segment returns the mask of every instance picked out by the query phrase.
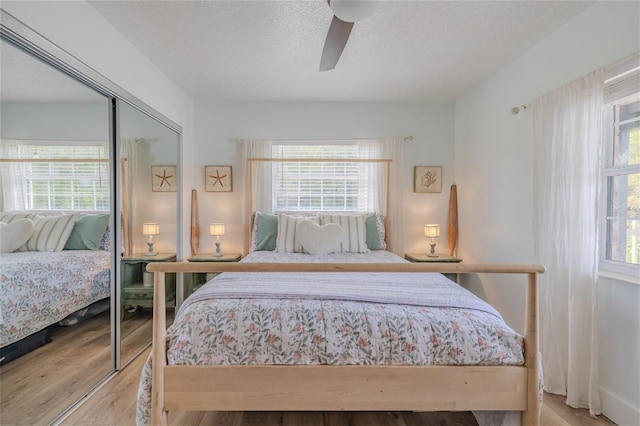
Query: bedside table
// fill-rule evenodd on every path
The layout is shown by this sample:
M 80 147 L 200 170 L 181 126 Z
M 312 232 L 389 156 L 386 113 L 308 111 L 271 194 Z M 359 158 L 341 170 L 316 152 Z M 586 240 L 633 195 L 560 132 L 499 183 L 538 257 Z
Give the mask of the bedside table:
M 147 264 L 155 262 L 176 262 L 176 253 L 159 253 L 154 256 L 148 256 L 143 253 L 137 253 L 129 256 L 125 256 L 121 258 L 121 306 L 128 305 L 153 308 L 153 274 L 146 273 L 146 268 Z M 165 299 L 167 303 L 175 301 L 176 289 L 176 274 L 165 274 Z
M 461 263 L 462 259 L 454 257 L 444 254 L 437 254 L 437 257 L 431 257 L 424 253 L 405 253 L 405 259 L 411 262 L 416 263 Z M 444 273 L 446 277 L 459 284 L 459 274 L 453 273 Z
M 219 256 L 215 256 L 210 253 L 201 253 L 187 259 L 188 262 L 237 262 L 241 260 L 242 255 L 238 253 L 226 253 Z M 217 273 L 191 273 L 191 284 L 187 296 L 194 292 L 204 284 L 219 274 Z

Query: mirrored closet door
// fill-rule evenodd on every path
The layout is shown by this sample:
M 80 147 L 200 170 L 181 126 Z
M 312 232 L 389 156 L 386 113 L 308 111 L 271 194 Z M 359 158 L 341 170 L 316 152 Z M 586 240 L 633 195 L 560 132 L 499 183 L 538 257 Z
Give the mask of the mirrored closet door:
M 127 363 L 150 344 L 152 336 L 153 275 L 145 271 L 146 265 L 151 262 L 175 261 L 178 257 L 178 204 L 179 186 L 178 151 L 180 134 L 128 104 L 118 101 L 120 181 L 119 194 L 123 235 L 120 288 L 121 292 L 120 304 L 122 311 L 120 327 L 122 364 Z M 176 288 L 176 274 L 167 276 L 166 283 L 167 306 L 175 306 Z M 174 312 L 171 308 L 167 313 L 167 323 L 171 324 Z
M 95 91 L 4 40 L 0 40 L 1 72 L 0 139 L 0 177 L 2 190 L 0 194 L 0 241 L 2 248 L 0 255 L 0 379 L 2 383 L 0 409 L 3 424 L 49 424 L 109 375 L 115 369 L 112 340 L 113 319 L 111 305 L 115 279 L 113 271 L 113 177 L 110 109 L 111 99 Z
M 181 259 L 180 216 L 180 127 L 0 9 L 0 97 L 0 247 L 0 417 L 1 424 L 48 424 L 63 416 L 105 379 L 122 368 L 151 344 L 151 319 L 152 277 L 143 270 L 149 262 Z M 167 277 L 169 306 L 175 302 L 176 278 Z

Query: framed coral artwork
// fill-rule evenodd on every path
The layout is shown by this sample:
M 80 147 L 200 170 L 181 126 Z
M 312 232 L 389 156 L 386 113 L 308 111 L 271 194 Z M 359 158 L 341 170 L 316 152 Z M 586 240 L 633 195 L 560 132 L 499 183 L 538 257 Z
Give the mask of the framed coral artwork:
M 232 192 L 232 166 L 205 166 L 205 191 L 210 192 Z
M 414 193 L 442 193 L 442 166 L 414 166 Z

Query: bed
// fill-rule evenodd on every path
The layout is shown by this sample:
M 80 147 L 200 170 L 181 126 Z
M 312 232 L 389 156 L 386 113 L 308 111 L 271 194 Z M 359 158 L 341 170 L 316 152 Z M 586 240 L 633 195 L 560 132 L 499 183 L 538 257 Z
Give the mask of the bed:
M 298 253 L 253 252 L 239 264 L 154 263 L 147 268 L 155 274 L 155 294 L 164 294 L 164 274 L 170 272 L 223 272 L 187 299 L 176 316 L 173 325 L 166 331 L 164 297 L 154 297 L 154 328 L 153 351 L 142 372 L 138 396 L 137 423 L 166 424 L 168 412 L 186 410 L 252 411 L 356 410 L 463 411 L 523 411 L 522 424 L 538 424 L 540 412 L 540 377 L 537 332 L 537 275 L 545 270 L 539 265 L 515 265 L 411 264 L 386 251 L 373 251 L 368 254 L 347 254 L 309 255 Z M 519 336 L 505 324 L 495 310 L 442 275 L 433 272 L 470 273 L 510 273 L 527 275 L 526 336 Z
M 94 249 L 65 249 L 58 251 L 18 251 L 0 254 L 0 347 L 6 362 L 18 356 L 20 342 L 45 330 L 50 326 L 56 324 L 71 325 L 78 322 L 78 315 L 97 312 L 100 304 L 108 308 L 108 299 L 111 293 L 111 253 L 108 249 L 110 244 L 108 232 L 102 228 L 96 232 L 96 241 Z M 76 224 L 90 223 L 93 227 L 94 222 L 76 220 Z M 10 215 L 4 214 L 2 220 L 11 221 Z M 101 217 L 101 222 L 106 223 L 109 215 L 104 215 L 107 219 Z M 61 245 L 63 246 L 71 239 L 67 238 Z M 13 215 L 19 219 L 26 215 Z M 40 343 L 47 343 L 40 339 Z

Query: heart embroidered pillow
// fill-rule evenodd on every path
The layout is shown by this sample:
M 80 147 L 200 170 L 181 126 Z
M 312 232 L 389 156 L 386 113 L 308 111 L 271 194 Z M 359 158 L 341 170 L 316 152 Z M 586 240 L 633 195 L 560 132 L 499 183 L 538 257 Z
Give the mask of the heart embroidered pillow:
M 310 220 L 303 220 L 296 225 L 296 233 L 301 244 L 305 252 L 314 255 L 319 255 L 332 253 L 340 251 L 340 244 L 343 238 L 343 229 L 341 225 L 333 223 L 322 226 L 315 222 Z
M 30 219 L 25 218 L 17 220 L 11 223 L 0 223 L 0 253 L 10 253 L 15 251 L 29 240 L 34 231 L 34 222 Z

